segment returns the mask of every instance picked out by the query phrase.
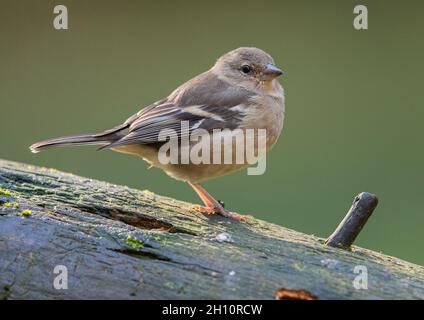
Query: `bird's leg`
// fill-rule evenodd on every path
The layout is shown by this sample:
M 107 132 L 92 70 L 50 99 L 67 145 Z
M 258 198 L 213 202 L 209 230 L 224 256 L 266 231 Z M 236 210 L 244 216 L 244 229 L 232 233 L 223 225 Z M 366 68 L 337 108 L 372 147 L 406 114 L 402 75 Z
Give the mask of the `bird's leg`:
M 239 221 L 243 221 L 247 219 L 244 216 L 234 213 L 226 211 L 223 206 L 206 191 L 200 184 L 192 182 L 188 182 L 189 184 L 196 192 L 202 200 L 206 206 L 194 206 L 194 209 L 202 213 L 213 214 L 219 214 L 226 217 Z

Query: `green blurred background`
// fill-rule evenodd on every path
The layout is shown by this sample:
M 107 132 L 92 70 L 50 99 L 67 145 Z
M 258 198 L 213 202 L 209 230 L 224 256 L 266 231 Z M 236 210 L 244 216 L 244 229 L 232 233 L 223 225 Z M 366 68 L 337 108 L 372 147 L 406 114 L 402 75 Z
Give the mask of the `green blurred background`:
M 381 202 L 356 243 L 360 245 L 424 265 L 423 234 L 424 219 L 423 168 L 424 159 L 423 138 L 424 5 L 422 1 L 181 1 L 8 1 L 0 0 L 0 106 L 1 114 L 0 137 L 0 158 L 47 166 L 81 175 L 126 185 L 193 202 L 199 201 L 189 186 L 171 179 L 157 169 L 147 170 L 147 164 L 137 158 L 108 151 L 96 152 L 94 147 L 49 150 L 37 155 L 29 153 L 28 146 L 38 140 L 68 134 L 102 130 L 118 124 L 140 108 L 170 93 L 175 87 L 210 67 L 221 54 L 240 46 L 257 46 L 270 53 L 287 74 L 280 80 L 286 91 L 287 114 L 282 137 L 267 159 L 267 170 L 264 176 L 247 176 L 245 171 L 206 183 L 207 189 L 231 209 L 310 234 L 326 237 L 332 232 L 349 207 L 355 194 L 361 191 L 376 192 Z M 355 31 L 352 25 L 354 4 L 367 4 L 369 11 L 369 31 Z M 69 12 L 69 30 L 56 30 L 52 27 L 53 7 L 58 4 L 66 5 Z

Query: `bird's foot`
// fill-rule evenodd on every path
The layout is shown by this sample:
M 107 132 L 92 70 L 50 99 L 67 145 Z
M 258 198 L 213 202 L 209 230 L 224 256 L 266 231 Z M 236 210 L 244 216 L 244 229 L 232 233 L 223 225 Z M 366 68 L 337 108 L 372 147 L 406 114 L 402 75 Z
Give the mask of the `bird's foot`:
M 194 210 L 204 214 L 218 214 L 225 217 L 238 221 L 245 221 L 248 219 L 247 216 L 245 216 L 232 212 L 230 212 L 226 210 L 222 207 L 208 207 L 197 205 L 192 206 L 193 211 Z
M 216 209 L 211 207 L 207 207 L 199 205 L 193 205 L 191 208 L 194 210 L 203 214 L 216 214 L 218 213 Z

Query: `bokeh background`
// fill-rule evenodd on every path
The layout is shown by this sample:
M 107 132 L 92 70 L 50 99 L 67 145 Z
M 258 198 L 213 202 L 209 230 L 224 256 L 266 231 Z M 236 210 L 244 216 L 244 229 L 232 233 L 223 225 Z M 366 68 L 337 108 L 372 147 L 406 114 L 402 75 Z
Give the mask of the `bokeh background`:
M 190 1 L 0 1 L 0 158 L 40 165 L 154 192 L 197 203 L 197 197 L 187 185 L 173 180 L 157 169 L 147 170 L 147 164 L 137 158 L 108 151 L 96 152 L 94 147 L 49 150 L 37 155 L 29 153 L 28 146 L 37 140 L 69 134 L 102 130 L 118 124 L 141 108 L 170 93 L 175 87 L 210 67 L 221 54 L 240 46 L 255 46 L 267 50 L 287 73 L 280 81 L 286 90 L 287 114 L 282 137 L 267 159 L 267 170 L 264 176 L 247 176 L 245 171 L 206 183 L 206 188 L 231 209 L 310 234 L 326 237 L 332 232 L 349 207 L 355 194 L 365 191 L 376 193 L 381 202 L 356 244 L 424 265 L 423 121 L 424 113 L 423 77 L 424 65 L 424 3 L 419 1 Z M 358 3 L 367 5 L 369 12 L 369 31 L 358 31 L 353 28 L 353 7 Z M 53 6 L 65 4 L 69 12 L 69 30 L 54 30 L 53 25 Z

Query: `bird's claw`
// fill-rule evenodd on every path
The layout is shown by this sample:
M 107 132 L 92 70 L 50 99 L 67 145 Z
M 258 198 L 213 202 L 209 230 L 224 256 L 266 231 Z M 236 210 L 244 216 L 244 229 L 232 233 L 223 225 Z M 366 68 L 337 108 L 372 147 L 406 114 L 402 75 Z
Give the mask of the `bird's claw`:
M 227 211 L 222 208 L 207 207 L 198 205 L 193 205 L 192 208 L 194 210 L 204 214 L 216 214 L 238 221 L 247 221 L 249 217 L 232 212 Z

